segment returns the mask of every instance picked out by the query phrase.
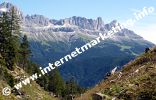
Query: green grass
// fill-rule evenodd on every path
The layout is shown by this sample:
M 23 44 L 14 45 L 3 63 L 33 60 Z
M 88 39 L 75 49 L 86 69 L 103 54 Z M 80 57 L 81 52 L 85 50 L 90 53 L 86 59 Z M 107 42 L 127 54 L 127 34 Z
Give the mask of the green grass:
M 37 99 L 41 98 L 41 100 L 58 100 L 52 96 L 50 96 L 49 92 L 48 92 L 43 89 L 35 82 L 33 82 L 29 85 L 25 86 L 23 84 L 23 87 L 19 91 L 25 94 L 22 97 L 21 95 L 22 99 L 17 98 L 15 94 L 13 92 L 11 95 L 7 96 L 3 96 L 2 94 L 2 90 L 4 87 L 8 87 L 9 85 L 7 81 L 6 76 L 4 73 L 0 73 L 1 76 L 0 77 L 0 100 L 39 100 Z M 1 67 L 1 72 L 2 72 L 6 71 L 8 75 L 11 75 L 13 77 L 17 76 L 21 76 L 25 75 L 27 76 L 28 74 L 26 73 L 20 68 L 15 67 L 15 70 L 13 71 L 11 71 L 2 66 Z

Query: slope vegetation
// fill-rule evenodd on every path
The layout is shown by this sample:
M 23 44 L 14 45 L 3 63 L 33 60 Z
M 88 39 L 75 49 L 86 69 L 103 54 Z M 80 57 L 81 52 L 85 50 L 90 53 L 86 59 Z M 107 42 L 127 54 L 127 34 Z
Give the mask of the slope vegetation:
M 31 82 L 31 84 L 29 85 L 24 86 L 19 90 L 12 92 L 11 95 L 7 96 L 2 95 L 2 92 L 3 88 L 7 87 L 11 85 L 11 80 L 13 80 L 17 81 L 25 79 L 25 77 L 28 77 L 28 75 L 24 70 L 17 66 L 16 66 L 14 71 L 11 71 L 7 69 L 7 68 L 2 65 L 1 64 L 3 63 L 0 63 L 0 84 L 1 82 L 0 87 L 0 100 L 55 100 L 57 99 L 53 97 L 55 96 L 50 95 L 50 93 L 45 91 L 45 90 L 40 87 L 36 82 Z
M 93 88 L 89 90 L 84 94 L 80 97 L 77 98 L 77 100 L 118 100 L 156 100 L 156 48 L 154 48 L 143 54 L 137 58 L 133 61 L 129 62 L 128 64 L 124 66 L 122 70 L 119 71 L 108 77 L 106 78 L 108 79 L 104 80 L 98 84 Z

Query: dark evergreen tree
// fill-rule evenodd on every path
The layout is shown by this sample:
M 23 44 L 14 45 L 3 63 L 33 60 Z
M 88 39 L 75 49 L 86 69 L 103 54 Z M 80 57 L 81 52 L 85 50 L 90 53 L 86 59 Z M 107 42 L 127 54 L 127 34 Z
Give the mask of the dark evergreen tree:
M 62 96 L 63 93 L 65 89 L 65 85 L 64 81 L 61 76 L 58 69 L 57 69 L 53 70 L 53 71 L 49 73 L 49 77 L 48 90 L 53 92 L 58 96 Z
M 19 12 L 18 14 L 17 9 L 14 8 L 16 7 L 12 7 L 10 10 L 9 14 L 10 18 L 10 28 L 12 35 L 13 39 L 12 42 L 14 43 L 14 47 L 16 55 L 16 62 L 18 62 L 19 58 L 20 54 L 19 56 L 20 44 L 19 36 L 21 35 L 20 30 L 21 29 L 20 26 L 21 22 Z
M 19 36 L 20 32 L 20 25 L 21 21 L 20 20 L 20 16 L 15 8 L 16 7 L 12 7 L 9 13 L 9 15 L 11 18 L 10 17 L 11 22 L 10 20 L 10 26 L 12 33 L 12 35 L 17 36 Z
M 48 86 L 49 80 L 47 75 L 40 77 L 37 81 L 38 84 L 46 90 L 48 91 L 48 88 L 49 84 Z
M 0 45 L 2 57 L 4 58 L 6 65 L 8 69 L 13 70 L 13 66 L 15 62 L 15 48 L 13 43 L 13 39 L 10 26 L 10 18 L 7 13 L 3 13 L 3 15 L 1 17 L 1 33 L 0 40 L 1 38 L 0 43 L 1 41 Z
M 24 70 L 27 65 L 29 61 L 29 57 L 31 56 L 31 50 L 29 48 L 29 43 L 27 39 L 27 37 L 25 34 L 22 40 L 22 42 L 20 47 L 20 51 L 21 57 L 20 55 L 21 60 L 20 58 L 21 65 L 19 65 L 23 67 Z
M 80 87 L 75 80 L 73 76 L 69 81 L 66 82 L 66 88 L 64 94 L 64 96 L 65 100 L 73 100 L 76 95 L 80 95 L 80 94 L 85 92 L 85 88 Z
M 19 27 L 16 27 L 20 25 L 19 24 L 17 20 L 18 18 L 16 13 L 14 9 L 15 8 L 11 8 L 11 11 L 9 12 L 4 12 L 0 17 L 0 27 L 1 25 L 0 30 L 0 52 L 5 61 L 5 65 L 6 65 L 8 69 L 12 70 L 14 69 L 13 67 L 17 57 L 18 51 L 19 46 L 16 44 L 19 44 L 18 37 L 14 35 L 13 35 L 15 32 L 15 30 L 17 34 L 17 31 L 19 34 Z
M 147 53 L 151 50 L 149 48 L 145 48 L 145 53 Z

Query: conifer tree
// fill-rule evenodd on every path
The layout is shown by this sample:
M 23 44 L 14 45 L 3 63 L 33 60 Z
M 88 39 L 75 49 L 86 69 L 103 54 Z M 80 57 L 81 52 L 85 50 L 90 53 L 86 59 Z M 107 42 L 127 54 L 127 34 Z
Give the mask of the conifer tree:
M 27 66 L 31 52 L 31 50 L 29 48 L 29 43 L 26 35 L 25 34 L 22 40 L 22 42 L 20 48 L 21 60 L 19 61 L 23 64 L 20 66 L 22 66 L 24 70 L 26 66 Z
M 13 68 L 15 61 L 16 63 L 16 57 L 17 59 L 19 45 L 16 45 L 20 43 L 19 42 L 17 35 L 16 36 L 12 34 L 17 33 L 19 33 L 19 27 L 16 27 L 20 25 L 19 24 L 17 20 L 18 18 L 16 13 L 14 9 L 15 8 L 11 8 L 11 11 L 9 12 L 3 12 L 3 13 L 0 17 L 0 34 L 1 32 L 0 37 L 0 52 L 5 61 L 5 64 L 8 69 L 12 70 L 15 68 Z
M 49 76 L 49 82 L 48 86 L 49 84 L 48 89 L 53 92 L 58 96 L 62 96 L 63 91 L 64 93 L 65 86 L 64 81 L 61 76 L 58 69 L 56 69 L 50 73 Z
M 15 51 L 13 43 L 13 39 L 10 27 L 10 19 L 7 13 L 3 13 L 3 15 L 1 17 L 1 35 L 0 37 L 1 41 L 0 39 L 1 44 L 0 45 L 1 49 L 1 53 L 5 61 L 6 65 L 8 69 L 13 70 L 13 66 L 15 61 L 14 62 L 15 58 Z
M 10 26 L 12 33 L 14 36 L 18 36 L 20 33 L 20 25 L 21 23 L 20 16 L 15 8 L 16 7 L 12 7 L 9 13 L 9 15 L 11 18 L 10 17 L 11 22 L 10 20 Z
M 20 30 L 21 29 L 20 26 L 21 23 L 20 16 L 17 11 L 18 10 L 14 8 L 16 7 L 12 7 L 10 10 L 9 14 L 10 18 L 10 28 L 13 40 L 11 41 L 14 43 L 14 47 L 16 55 L 16 62 L 18 62 L 19 58 L 20 43 L 19 36 L 21 35 Z

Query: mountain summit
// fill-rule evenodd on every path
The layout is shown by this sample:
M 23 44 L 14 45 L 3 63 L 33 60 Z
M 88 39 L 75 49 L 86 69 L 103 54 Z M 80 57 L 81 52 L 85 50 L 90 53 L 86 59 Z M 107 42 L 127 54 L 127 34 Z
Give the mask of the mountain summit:
M 27 34 L 31 47 L 32 53 L 33 55 L 31 59 L 39 64 L 44 67 L 46 67 L 48 63 L 53 62 L 61 58 L 66 55 L 72 51 L 77 47 L 80 47 L 86 43 L 97 37 L 99 33 L 106 34 L 106 32 L 110 30 L 113 25 L 118 22 L 115 20 L 109 23 L 105 23 L 100 16 L 96 19 L 88 19 L 84 17 L 79 17 L 75 16 L 68 18 L 58 20 L 52 19 L 47 18 L 42 15 L 36 15 L 38 14 L 24 16 L 18 9 L 17 12 L 20 12 L 22 24 L 21 25 L 22 30 L 22 34 Z M 145 48 L 155 46 L 150 42 L 143 39 L 143 38 L 132 31 L 124 28 L 121 32 L 116 33 L 113 37 L 102 42 L 93 48 L 69 62 L 60 67 L 60 71 L 65 80 L 69 80 L 73 76 L 81 86 L 87 87 L 94 86 L 98 82 L 105 77 L 105 74 L 111 70 L 117 65 L 119 69 L 125 64 L 143 52 Z M 6 7 L 9 10 L 13 5 L 9 3 L 4 3 L 0 5 L 0 8 Z M 17 8 L 16 6 L 13 7 Z
M 13 7 L 15 11 L 19 16 L 21 18 L 23 18 L 23 14 L 20 10 L 19 8 L 12 4 L 8 2 L 3 2 L 5 3 L 0 4 L 0 10 L 1 8 L 0 13 L 1 15 L 3 11 L 4 8 L 6 10 L 3 12 L 9 12 Z

